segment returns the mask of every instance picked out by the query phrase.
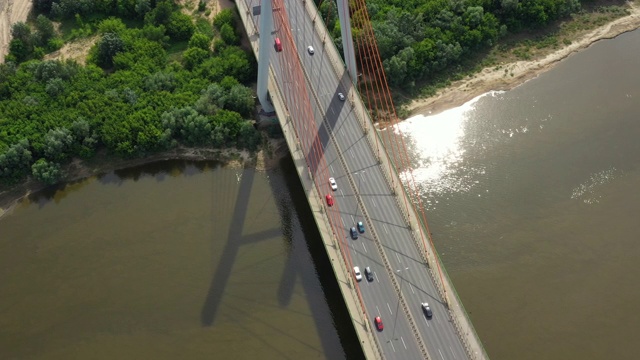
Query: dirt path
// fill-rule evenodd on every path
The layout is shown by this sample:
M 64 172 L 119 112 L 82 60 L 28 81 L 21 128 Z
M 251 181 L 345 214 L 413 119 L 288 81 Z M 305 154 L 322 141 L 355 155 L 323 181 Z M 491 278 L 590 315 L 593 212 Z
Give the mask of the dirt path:
M 454 82 L 451 86 L 439 91 L 435 96 L 425 99 L 415 100 L 408 105 L 411 115 L 422 114 L 434 114 L 456 106 L 460 106 L 466 102 L 480 95 L 493 90 L 509 90 L 529 80 L 550 69 L 559 62 L 572 54 L 588 47 L 599 40 L 613 38 L 623 33 L 635 30 L 640 28 L 640 8 L 629 2 L 631 14 L 588 32 L 574 41 L 570 45 L 539 59 L 504 64 L 498 68 L 486 68 L 479 73 L 470 78 Z
M 11 30 L 11 25 L 20 21 L 26 21 L 32 7 L 32 0 L 0 0 L 0 63 L 3 63 L 5 57 L 8 52 L 8 48 L 10 40 Z

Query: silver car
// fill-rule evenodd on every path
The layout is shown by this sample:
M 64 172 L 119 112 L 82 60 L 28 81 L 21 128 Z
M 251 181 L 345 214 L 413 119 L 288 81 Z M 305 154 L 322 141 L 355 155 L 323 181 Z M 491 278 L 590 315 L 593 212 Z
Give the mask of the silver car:
M 337 188 L 337 184 L 334 178 L 332 177 L 330 177 L 329 180 L 330 185 L 333 191 L 337 191 L 338 187 Z
M 313 55 L 315 52 L 314 48 L 312 46 L 308 46 L 307 50 L 310 55 Z
M 341 93 L 341 92 L 337 94 L 340 101 L 345 101 L 345 97 L 343 93 Z

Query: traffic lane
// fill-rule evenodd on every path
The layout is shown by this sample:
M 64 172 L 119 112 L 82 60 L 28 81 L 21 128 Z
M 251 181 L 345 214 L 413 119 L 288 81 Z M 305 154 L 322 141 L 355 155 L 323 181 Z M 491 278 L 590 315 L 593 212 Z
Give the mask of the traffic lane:
M 326 89 L 327 85 L 326 84 L 324 88 Z M 308 61 L 313 61 L 313 59 L 311 59 Z M 330 108 L 331 108 L 331 107 L 330 106 Z M 360 129 L 361 131 L 361 128 Z M 365 151 L 366 151 L 366 150 L 365 149 Z M 352 220 L 353 222 L 353 219 Z
M 390 253 L 395 253 L 397 267 L 402 268 L 407 262 L 406 258 L 417 263 L 421 260 L 418 253 L 410 233 L 406 226 L 393 227 L 390 235 L 391 239 L 397 239 L 389 242 L 393 245 L 387 247 Z M 450 351 L 454 354 L 453 346 L 446 345 L 442 338 L 441 334 L 434 334 L 434 330 L 425 328 L 426 323 L 421 329 L 426 334 L 437 335 L 429 337 L 436 340 L 426 342 L 429 348 L 435 348 L 438 350 L 450 348 Z M 454 343 L 461 346 L 453 328 L 446 332 L 453 337 Z M 412 304 L 413 310 L 411 311 L 413 316 L 417 316 L 421 314 L 415 310 L 416 306 Z M 435 290 L 433 283 L 424 277 L 425 284 L 430 284 L 431 289 Z M 416 302 L 416 297 L 409 297 L 412 303 Z M 389 206 L 390 210 L 397 206 L 395 203 Z M 426 272 L 427 268 L 423 266 L 422 271 Z M 401 216 L 399 212 L 394 212 L 397 216 Z M 400 255 L 406 259 L 402 262 Z M 437 307 L 434 302 L 434 311 Z M 446 350 L 443 356 L 446 356 Z M 405 246 L 400 246 L 401 243 Z
M 376 306 L 376 310 L 380 308 L 380 306 L 374 304 L 384 302 L 392 315 L 392 311 L 388 300 L 398 298 L 394 295 L 393 288 L 390 281 L 386 284 L 381 285 L 386 289 L 384 295 L 374 296 L 377 298 L 369 301 L 368 296 L 364 295 L 362 296 L 369 314 L 371 311 L 371 306 Z M 394 319 L 395 327 L 394 333 L 397 333 L 403 345 L 402 347 L 407 351 L 406 344 L 408 341 L 411 347 L 411 341 L 405 340 L 405 337 L 409 338 L 413 338 L 413 336 L 404 314 L 402 316 L 406 322 L 405 326 L 398 324 L 397 319 Z M 342 202 L 341 210 L 345 207 L 350 208 L 357 210 L 357 203 L 354 198 L 351 205 L 346 199 L 343 191 L 341 194 Z M 354 252 L 352 260 L 354 265 L 364 260 L 359 249 L 351 248 L 349 250 L 353 250 Z M 346 222 L 348 222 L 350 218 L 352 222 L 354 214 L 348 213 L 342 214 L 341 219 L 345 232 L 347 229 Z M 417 348 L 417 343 L 415 343 L 414 353 L 420 354 Z M 377 263 L 381 264 L 380 254 L 377 254 Z M 393 345 L 393 342 L 389 342 L 395 354 L 396 350 Z M 329 148 L 332 148 L 331 145 L 327 145 L 327 152 L 329 152 Z M 326 143 L 330 144 L 327 139 Z M 387 341 L 391 341 L 389 338 Z

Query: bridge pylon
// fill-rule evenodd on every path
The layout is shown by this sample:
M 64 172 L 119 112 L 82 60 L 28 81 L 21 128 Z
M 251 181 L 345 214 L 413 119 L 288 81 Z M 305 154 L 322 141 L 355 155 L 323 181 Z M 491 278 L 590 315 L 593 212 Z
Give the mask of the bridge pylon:
M 350 21 L 349 2 L 348 0 L 337 0 L 338 13 L 340 24 L 343 50 L 343 54 L 347 70 L 351 78 L 352 83 L 356 86 L 357 78 L 357 70 L 355 56 L 355 52 Z
M 274 44 L 275 39 L 273 36 L 273 13 L 272 0 L 261 0 L 259 9 L 254 9 L 254 14 L 258 11 L 260 15 L 259 24 L 259 45 L 258 68 L 257 91 L 257 95 L 265 113 L 271 113 L 275 111 L 274 107 L 269 99 L 267 86 L 268 84 L 268 76 L 270 61 L 271 48 Z

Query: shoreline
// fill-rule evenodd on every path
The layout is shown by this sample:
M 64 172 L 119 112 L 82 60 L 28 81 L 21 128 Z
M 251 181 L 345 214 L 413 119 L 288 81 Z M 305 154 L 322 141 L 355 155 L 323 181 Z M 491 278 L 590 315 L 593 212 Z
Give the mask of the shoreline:
M 611 39 L 623 34 L 640 28 L 640 8 L 628 1 L 630 14 L 613 21 L 576 37 L 572 44 L 547 54 L 540 58 L 524 61 L 518 61 L 511 63 L 503 63 L 490 68 L 486 68 L 470 77 L 454 82 L 445 88 L 440 90 L 433 97 L 412 100 L 407 106 L 409 113 L 409 118 L 418 115 L 433 115 L 448 109 L 460 106 L 478 96 L 491 91 L 507 91 L 517 87 L 551 69 L 561 61 L 601 40 Z
M 103 152 L 96 154 L 93 159 L 85 160 L 74 158 L 67 164 L 63 166 L 64 176 L 59 183 L 68 183 L 89 177 L 96 176 L 122 169 L 129 168 L 162 161 L 175 160 L 198 161 L 214 161 L 222 163 L 224 167 L 239 168 L 250 168 L 260 171 L 268 171 L 276 168 L 281 160 L 288 155 L 288 149 L 284 139 L 269 139 L 266 146 L 264 145 L 254 153 L 244 150 L 238 150 L 234 148 L 226 149 L 196 148 L 180 147 L 151 155 L 146 157 L 133 159 L 121 159 L 107 155 Z M 30 176 L 23 182 L 0 190 L 0 220 L 5 216 L 10 214 L 21 201 L 32 194 L 51 186 L 35 180 Z

